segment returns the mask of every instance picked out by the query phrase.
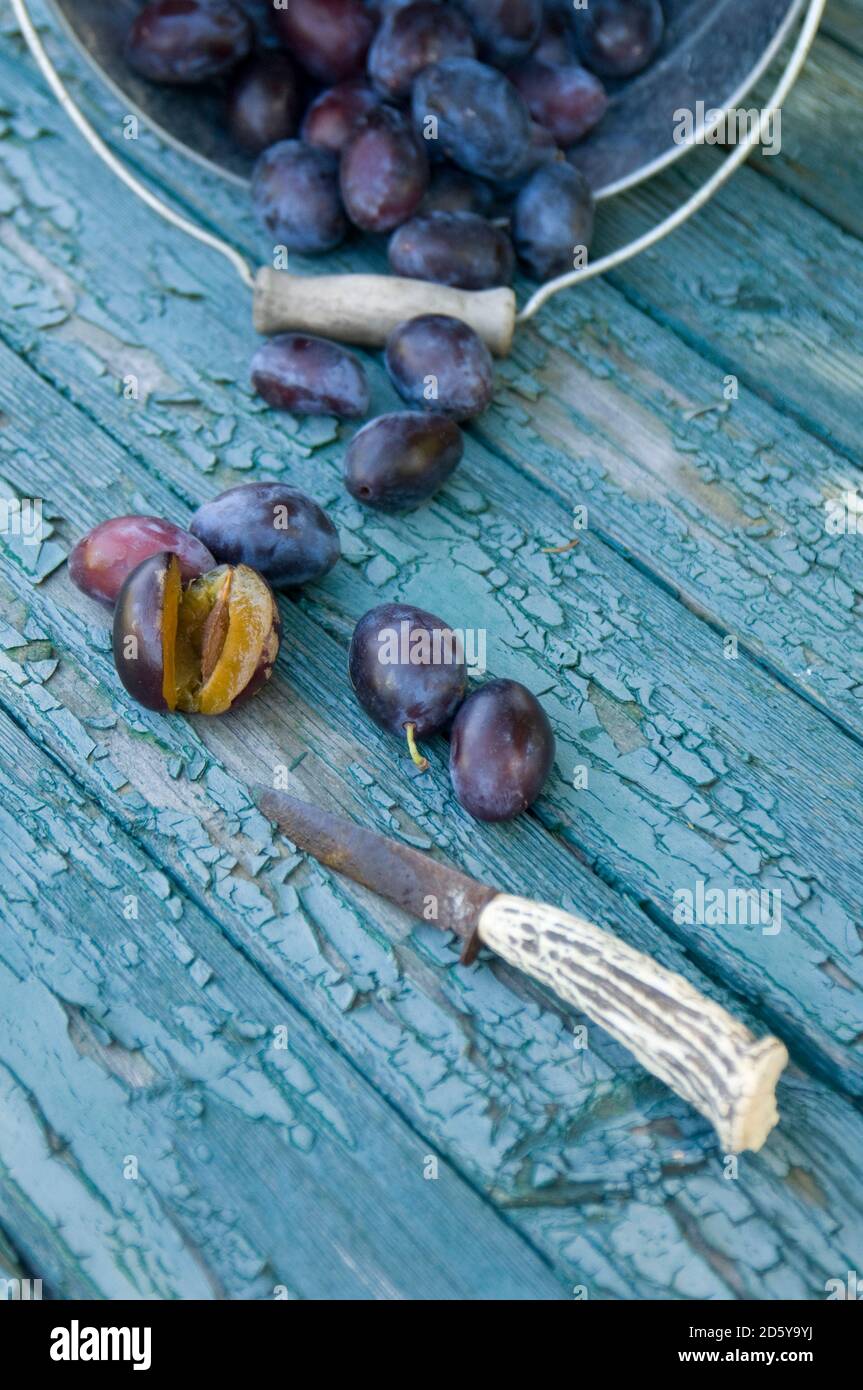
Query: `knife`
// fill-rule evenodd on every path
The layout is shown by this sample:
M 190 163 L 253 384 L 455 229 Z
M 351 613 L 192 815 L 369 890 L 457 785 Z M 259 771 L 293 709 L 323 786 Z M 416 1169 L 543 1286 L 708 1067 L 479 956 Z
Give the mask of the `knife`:
M 725 1154 L 760 1149 L 779 1118 L 774 1089 L 789 1056 L 776 1037 L 756 1038 L 745 1026 L 686 980 L 588 920 L 550 905 L 507 894 L 475 880 L 421 852 L 281 792 L 267 789 L 258 794 L 259 809 L 280 827 L 298 848 L 426 922 L 456 934 L 464 942 L 461 963 L 470 965 L 483 945 L 544 985 L 595 1022 L 631 1052 L 643 1066 L 712 1122 Z

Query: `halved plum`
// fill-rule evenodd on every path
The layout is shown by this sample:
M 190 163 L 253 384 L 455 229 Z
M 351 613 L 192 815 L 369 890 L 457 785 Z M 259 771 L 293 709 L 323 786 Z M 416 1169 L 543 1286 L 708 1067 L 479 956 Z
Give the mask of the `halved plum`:
M 179 557 L 168 551 L 149 557 L 128 577 L 118 598 L 114 621 L 113 642 L 115 664 L 125 689 L 143 706 L 162 712 L 181 712 L 221 715 L 252 695 L 270 678 L 279 648 L 281 626 L 273 593 L 264 578 L 248 566 L 219 566 L 183 587 Z

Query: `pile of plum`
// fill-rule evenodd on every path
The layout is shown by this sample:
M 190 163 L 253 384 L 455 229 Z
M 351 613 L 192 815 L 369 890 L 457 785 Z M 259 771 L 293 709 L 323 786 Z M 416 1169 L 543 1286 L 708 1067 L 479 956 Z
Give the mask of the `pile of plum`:
M 235 140 L 257 156 L 251 189 L 257 216 L 276 247 L 305 254 L 331 252 L 353 229 L 389 238 L 388 257 L 394 273 L 472 291 L 510 284 L 517 263 L 538 280 L 565 272 L 589 244 L 593 223 L 593 195 L 566 153 L 602 119 L 609 99 L 602 81 L 624 79 L 643 69 L 661 45 L 664 23 L 660 0 L 591 0 L 587 8 L 556 0 L 149 0 L 136 18 L 125 45 L 129 65 L 149 81 L 179 85 L 220 83 L 225 91 L 227 122 Z M 114 607 L 113 653 L 120 678 L 133 698 L 152 710 L 219 715 L 241 703 L 269 680 L 279 648 L 281 625 L 272 587 L 293 589 L 324 576 L 341 555 L 337 532 L 317 503 L 284 483 L 237 485 L 199 508 L 187 531 L 162 518 L 130 515 L 102 523 L 80 541 L 70 557 L 71 578 L 85 593 Z M 380 727 L 401 736 L 420 770 L 428 766 L 415 740 L 449 729 L 451 782 L 459 802 L 479 820 L 509 820 L 533 803 L 550 773 L 556 745 L 548 718 L 533 694 L 514 680 L 491 680 L 468 693 L 464 654 L 444 639 L 455 636 L 441 618 L 406 604 L 384 604 L 362 617 L 350 642 L 349 675 L 359 702 Z M 409 410 L 376 418 L 354 435 L 345 455 L 344 480 L 349 493 L 364 505 L 392 511 L 417 506 L 447 481 L 463 455 L 461 424 L 483 412 L 493 396 L 493 365 L 486 345 L 466 323 L 446 315 L 428 314 L 395 327 L 385 348 L 386 371 Z M 295 333 L 272 337 L 254 355 L 253 388 L 274 408 L 353 419 L 367 415 L 371 393 L 360 359 L 326 339 Z
M 542 280 L 572 268 L 574 249 L 591 238 L 591 191 L 565 154 L 602 119 L 609 101 L 602 80 L 632 77 L 650 62 L 662 42 L 664 22 L 659 0 L 493 0 L 171 0 L 146 3 L 127 37 L 126 59 L 138 74 L 153 82 L 181 85 L 220 81 L 226 86 L 226 119 L 235 141 L 260 158 L 252 182 L 257 215 L 278 244 L 302 253 L 329 252 L 343 241 L 352 226 L 368 233 L 391 235 L 389 258 L 395 273 L 477 290 L 510 282 L 517 255 L 528 273 Z M 511 236 L 488 215 L 509 223 Z
M 338 533 L 328 517 L 313 499 L 283 483 L 247 483 L 230 488 L 198 509 L 186 530 L 167 519 L 145 515 L 126 515 L 100 523 L 77 543 L 69 558 L 70 577 L 82 592 L 114 609 L 113 645 L 116 668 L 127 691 L 143 706 L 164 713 L 222 714 L 242 703 L 269 679 L 279 650 L 281 623 L 272 588 L 296 588 L 326 575 L 341 555 Z
M 259 156 L 251 185 L 257 215 L 277 246 L 304 253 L 330 252 L 355 228 L 389 236 L 389 261 L 396 274 L 475 291 L 510 283 L 517 261 L 540 279 L 571 269 L 575 252 L 590 242 L 594 203 L 586 182 L 565 153 L 602 119 L 608 101 L 601 78 L 623 79 L 639 71 L 656 55 L 665 27 L 659 0 L 593 0 L 585 10 L 562 0 L 292 0 L 150 0 L 135 19 L 126 43 L 127 61 L 147 80 L 178 85 L 221 82 L 225 88 L 227 120 L 235 139 Z M 357 434 L 346 454 L 344 477 L 349 492 L 363 504 L 390 510 L 414 506 L 434 493 L 458 465 L 464 447 L 458 425 L 483 413 L 492 399 L 495 375 L 489 350 L 471 327 L 448 314 L 426 314 L 395 327 L 385 348 L 385 368 L 410 413 L 384 415 Z M 252 362 L 252 387 L 274 409 L 355 420 L 368 414 L 370 395 L 364 364 L 339 345 L 309 334 L 283 333 L 262 344 Z
M 423 772 L 429 766 L 416 747 L 415 739 L 450 729 L 449 775 L 458 801 L 476 819 L 484 821 L 510 820 L 526 809 L 538 798 L 554 762 L 555 742 L 550 723 L 537 698 L 520 683 L 510 680 L 492 680 L 467 693 L 468 671 L 453 630 L 435 615 L 410 605 L 389 602 L 369 611 L 358 623 L 350 645 L 349 676 L 360 703 L 380 727 L 406 739 L 414 762 Z
M 198 508 L 187 530 L 164 518 L 142 515 L 117 517 L 99 524 L 78 542 L 69 559 L 70 578 L 85 594 L 113 608 L 113 649 L 116 668 L 124 687 L 137 702 L 161 713 L 221 715 L 241 704 L 269 681 L 279 649 L 282 626 L 272 588 L 296 589 L 329 573 L 341 555 L 338 535 L 330 519 L 311 498 L 281 482 L 242 484 L 229 489 Z M 357 625 L 350 646 L 349 673 L 357 698 L 378 725 L 406 739 L 414 763 L 424 772 L 428 766 L 415 741 L 451 726 L 450 773 L 458 800 L 477 820 L 508 820 L 527 808 L 538 797 L 554 759 L 554 740 L 548 718 L 533 695 L 516 681 L 494 680 L 467 694 L 467 666 L 452 629 L 436 616 L 405 604 L 384 604 L 366 614 Z
M 546 280 L 584 263 L 593 230 L 593 198 L 586 179 L 566 156 L 603 116 L 609 101 L 603 81 L 631 78 L 651 61 L 663 40 L 664 22 L 660 0 L 591 0 L 586 8 L 565 0 L 212 0 L 149 0 L 134 21 L 124 50 L 130 66 L 148 81 L 179 86 L 219 83 L 224 88 L 227 124 L 234 139 L 257 157 L 251 184 L 256 216 L 279 253 L 323 254 L 336 248 L 353 230 L 388 239 L 389 264 L 396 274 L 470 291 L 509 285 L 518 263 L 535 279 Z M 487 348 L 471 328 L 448 315 L 429 314 L 397 327 L 386 347 L 386 366 L 396 389 L 411 407 L 467 421 L 484 411 L 492 396 L 494 372 Z M 360 418 L 368 409 L 368 387 L 361 362 L 341 347 L 303 334 L 281 334 L 264 345 L 253 359 L 252 384 L 271 406 L 296 413 Z

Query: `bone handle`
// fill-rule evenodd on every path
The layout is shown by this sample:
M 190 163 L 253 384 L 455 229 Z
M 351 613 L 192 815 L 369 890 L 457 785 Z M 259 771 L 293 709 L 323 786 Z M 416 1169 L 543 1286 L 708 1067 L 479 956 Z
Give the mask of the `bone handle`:
M 548 905 L 500 894 L 482 910 L 477 929 L 483 942 L 510 963 L 541 982 L 602 1027 L 636 1056 L 642 1065 L 712 1121 L 724 1153 L 760 1149 L 778 1119 L 774 1087 L 789 1057 L 783 1044 L 771 1035 L 758 1039 L 744 1026 L 682 978 L 588 921 Z
M 288 331 L 299 331 L 370 347 L 382 347 L 393 328 L 416 316 L 432 313 L 455 316 L 472 326 L 495 355 L 504 356 L 510 352 L 515 323 L 515 296 L 509 288 L 471 292 L 415 280 L 389 276 L 361 275 L 296 276 L 266 267 L 257 272 L 254 295 L 254 321 L 257 332 L 267 335 Z

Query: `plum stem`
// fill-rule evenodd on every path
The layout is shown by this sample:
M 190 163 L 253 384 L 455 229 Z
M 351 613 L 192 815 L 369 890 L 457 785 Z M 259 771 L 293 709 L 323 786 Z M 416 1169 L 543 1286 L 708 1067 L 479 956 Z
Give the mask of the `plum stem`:
M 429 762 L 421 753 L 417 747 L 415 740 L 415 735 L 416 727 L 414 723 L 406 723 L 405 727 L 408 749 L 412 760 L 421 773 L 427 771 L 429 767 Z

